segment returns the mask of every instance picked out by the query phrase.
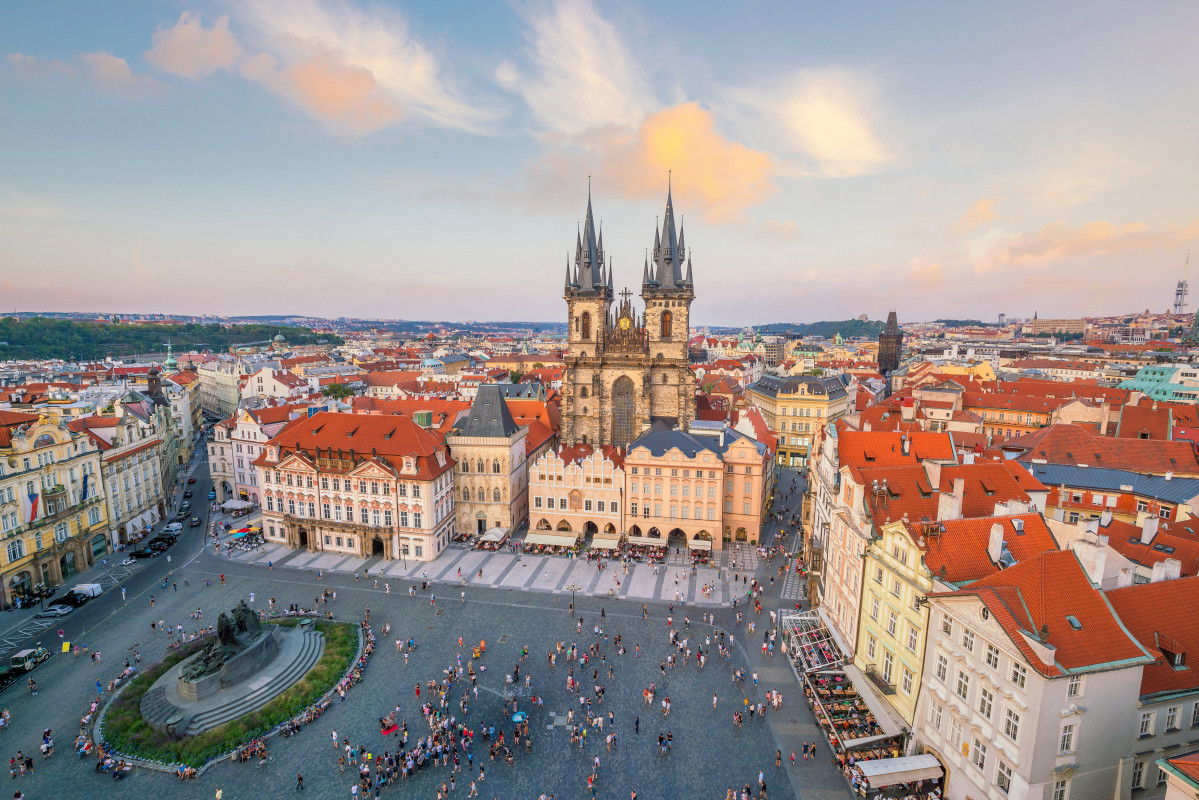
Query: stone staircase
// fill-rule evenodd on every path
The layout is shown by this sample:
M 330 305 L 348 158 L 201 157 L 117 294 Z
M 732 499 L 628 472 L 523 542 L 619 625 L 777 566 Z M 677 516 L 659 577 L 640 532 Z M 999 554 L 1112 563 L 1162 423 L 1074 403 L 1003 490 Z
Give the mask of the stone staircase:
M 288 645 L 272 665 L 279 664 L 283 667 L 277 674 L 270 669 L 242 686 L 249 691 L 237 691 L 233 697 L 224 698 L 219 693 L 216 697 L 217 704 L 196 713 L 179 725 L 179 732 L 188 735 L 194 735 L 235 719 L 258 709 L 293 685 L 319 661 L 324 649 L 324 636 L 318 632 L 295 630 L 286 640 Z M 290 657 L 286 650 L 295 647 Z

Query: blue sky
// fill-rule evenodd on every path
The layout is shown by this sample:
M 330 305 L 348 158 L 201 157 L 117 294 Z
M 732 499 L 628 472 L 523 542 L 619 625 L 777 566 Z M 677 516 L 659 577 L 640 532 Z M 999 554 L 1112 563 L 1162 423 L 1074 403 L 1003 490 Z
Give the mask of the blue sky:
M 675 207 L 685 220 L 698 289 L 692 323 L 720 325 L 884 315 L 896 307 L 901 319 L 1102 314 L 1168 307 L 1188 249 L 1199 243 L 1195 146 L 1199 93 L 1193 43 L 1199 8 L 1194 2 L 953 4 L 713 3 L 379 3 L 284 0 L 9 4 L 0 17 L 0 309 L 265 313 L 459 319 L 556 319 L 564 316 L 560 277 L 586 203 L 588 175 L 618 284 L 636 285 L 672 170 Z

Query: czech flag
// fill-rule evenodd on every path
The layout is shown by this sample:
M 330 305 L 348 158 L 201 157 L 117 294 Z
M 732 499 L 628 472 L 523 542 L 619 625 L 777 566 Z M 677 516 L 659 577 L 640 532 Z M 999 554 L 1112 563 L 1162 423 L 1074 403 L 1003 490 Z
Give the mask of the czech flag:
M 31 492 L 28 496 L 30 503 L 30 512 L 29 523 L 36 521 L 39 507 L 40 495 L 35 492 Z
M 86 500 L 88 497 L 88 490 L 89 474 L 85 473 L 83 476 L 82 489 L 82 493 L 81 502 Z

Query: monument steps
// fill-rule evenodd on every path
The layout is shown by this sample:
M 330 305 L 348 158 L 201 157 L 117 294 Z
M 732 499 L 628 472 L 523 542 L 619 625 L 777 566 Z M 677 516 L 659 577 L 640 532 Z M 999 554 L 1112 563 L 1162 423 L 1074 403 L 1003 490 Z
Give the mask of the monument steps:
M 289 660 L 285 669 L 268 680 L 263 680 L 262 685 L 248 693 L 240 693 L 226 702 L 209 707 L 186 720 L 186 727 L 180 732 L 190 735 L 233 720 L 258 709 L 269 700 L 291 686 L 318 662 L 323 652 L 324 640 L 322 635 L 314 631 L 306 631 L 297 637 L 299 649 L 294 658 Z M 164 696 L 162 702 L 170 705 Z M 280 660 L 286 660 L 281 653 Z

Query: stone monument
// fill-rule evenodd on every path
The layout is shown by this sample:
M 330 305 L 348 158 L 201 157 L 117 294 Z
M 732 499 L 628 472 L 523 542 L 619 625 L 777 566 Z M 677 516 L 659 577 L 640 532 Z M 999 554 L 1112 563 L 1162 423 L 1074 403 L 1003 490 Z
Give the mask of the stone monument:
M 320 658 L 324 645 L 323 636 L 310 625 L 291 627 L 263 623 L 243 599 L 233 610 L 219 614 L 216 627 L 216 638 L 165 673 L 141 699 L 142 717 L 154 728 L 180 736 L 196 734 L 256 710 L 299 680 Z

